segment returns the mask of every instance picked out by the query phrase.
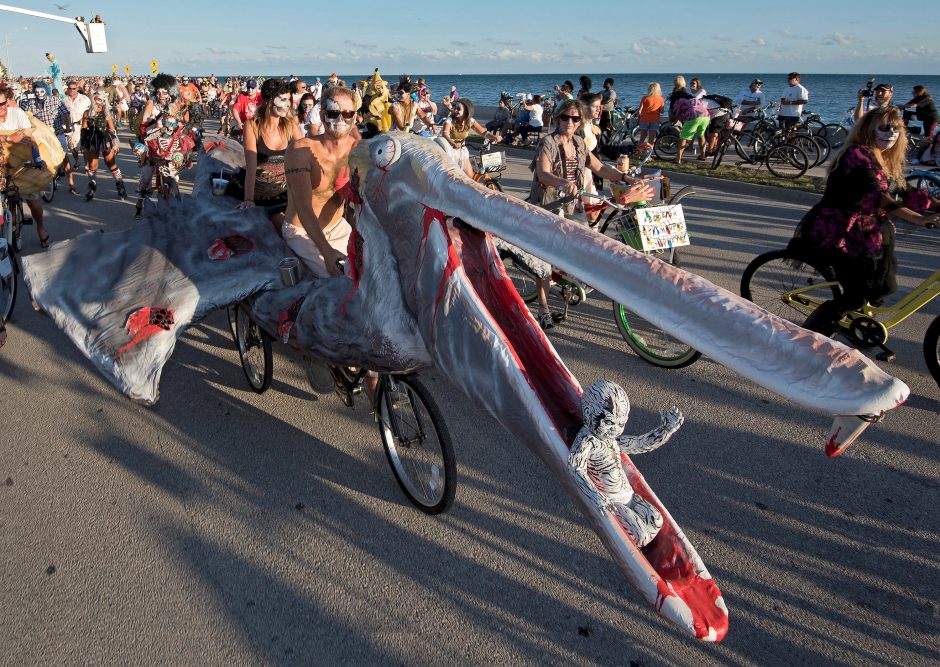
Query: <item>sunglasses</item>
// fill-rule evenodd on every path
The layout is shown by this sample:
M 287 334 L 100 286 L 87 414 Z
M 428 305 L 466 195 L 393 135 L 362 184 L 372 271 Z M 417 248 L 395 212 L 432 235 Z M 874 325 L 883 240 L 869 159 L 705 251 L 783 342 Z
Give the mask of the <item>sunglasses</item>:
M 559 115 L 558 118 L 559 122 L 563 122 L 566 121 L 574 123 L 580 122 L 581 118 L 580 116 L 564 115 Z
M 324 112 L 324 118 L 331 120 L 338 120 L 342 116 L 346 120 L 352 120 L 356 114 L 356 110 L 350 111 L 342 111 L 330 110 Z
M 878 125 L 877 129 L 882 132 L 890 132 L 894 133 L 900 131 L 900 124 L 889 124 L 885 125 Z

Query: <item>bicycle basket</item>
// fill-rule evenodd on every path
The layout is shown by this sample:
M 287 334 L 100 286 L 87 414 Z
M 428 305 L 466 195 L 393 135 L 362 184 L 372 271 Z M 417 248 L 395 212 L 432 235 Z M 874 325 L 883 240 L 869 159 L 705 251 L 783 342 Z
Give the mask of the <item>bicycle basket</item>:
M 491 152 L 485 153 L 478 156 L 471 156 L 471 165 L 474 171 L 479 172 L 485 172 L 489 173 L 503 170 L 505 162 L 505 152 Z

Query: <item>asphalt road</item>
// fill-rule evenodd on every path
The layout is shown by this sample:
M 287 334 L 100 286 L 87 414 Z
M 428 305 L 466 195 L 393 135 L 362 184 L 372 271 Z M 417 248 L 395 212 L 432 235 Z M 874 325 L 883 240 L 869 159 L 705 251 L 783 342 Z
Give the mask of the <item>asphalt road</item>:
M 159 405 L 142 408 L 117 393 L 50 322 L 19 302 L 0 361 L 0 658 L 4 664 L 584 664 L 613 665 L 936 664 L 940 659 L 940 513 L 940 390 L 925 369 L 919 341 L 940 307 L 936 301 L 891 332 L 898 360 L 886 368 L 911 386 L 911 398 L 836 460 L 822 453 L 830 418 L 796 407 L 707 359 L 676 372 L 653 368 L 631 354 L 614 325 L 609 301 L 594 293 L 550 339 L 583 385 L 602 377 L 624 385 L 634 406 L 628 432 L 652 429 L 661 408 L 677 404 L 687 421 L 668 445 L 635 462 L 693 542 L 722 590 L 731 615 L 729 635 L 718 646 L 688 641 L 655 614 L 620 573 L 548 471 L 501 427 L 477 411 L 442 377 L 429 377 L 454 439 L 460 476 L 456 502 L 448 515 L 428 518 L 411 507 L 397 488 L 365 405 L 347 410 L 334 395 L 312 395 L 295 353 L 276 347 L 274 387 L 260 397 L 248 390 L 221 312 L 188 330 L 164 372 Z M 694 244 L 684 253 L 685 267 L 735 291 L 745 264 L 757 253 L 784 245 L 806 205 L 702 190 L 685 205 Z M 132 225 L 133 204 L 115 201 L 111 179 L 99 176 L 99 198 L 89 204 L 60 190 L 49 210 L 49 231 L 57 241 L 85 231 L 122 229 Z M 921 231 L 900 238 L 901 282 L 907 288 L 936 269 L 940 235 Z M 510 188 L 527 189 L 528 173 L 518 159 L 504 178 Z M 26 230 L 26 252 L 40 251 L 33 230 Z M 123 167 L 134 174 L 125 149 Z

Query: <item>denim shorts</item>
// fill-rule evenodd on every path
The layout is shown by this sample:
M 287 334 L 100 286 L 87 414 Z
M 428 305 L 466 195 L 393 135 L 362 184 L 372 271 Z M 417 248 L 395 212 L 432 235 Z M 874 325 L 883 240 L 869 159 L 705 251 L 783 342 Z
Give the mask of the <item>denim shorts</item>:
M 660 121 L 652 121 L 650 122 L 639 122 L 638 127 L 641 130 L 658 130 L 660 125 Z

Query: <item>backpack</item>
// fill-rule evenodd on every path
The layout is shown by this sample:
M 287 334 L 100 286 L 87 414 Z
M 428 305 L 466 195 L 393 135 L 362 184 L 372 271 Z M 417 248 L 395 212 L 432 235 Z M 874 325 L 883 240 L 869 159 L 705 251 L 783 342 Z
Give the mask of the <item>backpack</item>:
M 701 99 L 689 98 L 681 98 L 675 102 L 674 110 L 674 114 L 680 121 L 690 121 L 702 117 L 709 117 L 708 109 Z

